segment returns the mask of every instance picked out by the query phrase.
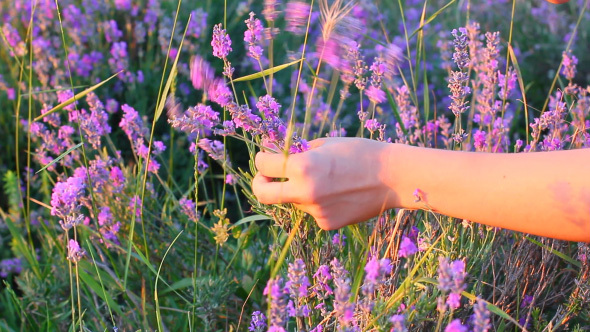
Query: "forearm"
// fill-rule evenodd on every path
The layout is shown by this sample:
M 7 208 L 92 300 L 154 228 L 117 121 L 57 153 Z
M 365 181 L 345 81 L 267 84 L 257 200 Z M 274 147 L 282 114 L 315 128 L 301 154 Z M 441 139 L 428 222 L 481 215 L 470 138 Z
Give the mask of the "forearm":
M 579 150 L 510 154 L 474 153 L 420 148 L 397 144 L 392 144 L 387 151 L 389 167 L 387 181 L 393 192 L 391 206 L 409 208 L 430 208 L 439 213 L 484 224 L 543 236 L 575 241 L 590 242 L 590 149 Z M 417 188 L 424 194 L 424 202 L 416 202 L 413 193 Z

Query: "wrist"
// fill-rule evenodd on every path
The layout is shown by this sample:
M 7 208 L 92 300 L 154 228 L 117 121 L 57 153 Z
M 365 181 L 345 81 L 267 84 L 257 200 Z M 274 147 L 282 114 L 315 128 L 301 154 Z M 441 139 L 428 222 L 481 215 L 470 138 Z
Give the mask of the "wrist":
M 412 161 L 412 153 L 416 148 L 408 145 L 397 143 L 389 143 L 384 149 L 382 156 L 382 161 L 384 168 L 382 171 L 382 180 L 388 189 L 388 208 L 420 209 L 424 206 L 415 201 L 414 192 L 417 188 L 417 179 L 413 178 L 414 170 L 417 165 Z

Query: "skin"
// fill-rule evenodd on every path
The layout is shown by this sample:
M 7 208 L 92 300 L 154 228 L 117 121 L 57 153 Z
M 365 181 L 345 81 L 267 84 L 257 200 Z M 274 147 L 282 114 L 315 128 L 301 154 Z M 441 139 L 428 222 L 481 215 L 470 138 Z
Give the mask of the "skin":
M 266 204 L 291 203 L 314 217 L 320 228 L 330 230 L 367 220 L 390 208 L 427 209 L 442 214 L 483 224 L 542 236 L 571 241 L 590 242 L 590 149 L 523 153 L 488 153 L 453 151 L 415 147 L 401 144 L 384 143 L 360 138 L 326 138 L 312 141 L 310 150 L 299 154 L 289 155 L 258 152 L 255 161 L 258 171 L 252 182 L 253 192 L 261 202 Z M 414 194 L 416 188 L 420 190 L 420 202 Z M 277 183 L 276 178 L 287 179 Z

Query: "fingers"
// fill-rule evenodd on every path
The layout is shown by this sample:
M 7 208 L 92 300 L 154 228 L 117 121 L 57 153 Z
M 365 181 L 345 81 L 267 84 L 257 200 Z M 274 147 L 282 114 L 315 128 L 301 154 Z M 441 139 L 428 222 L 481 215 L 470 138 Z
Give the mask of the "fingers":
M 296 203 L 299 201 L 296 192 L 288 181 L 284 182 L 273 182 L 271 178 L 264 176 L 260 172 L 257 173 L 252 182 L 252 189 L 254 194 L 261 203 L 266 204 Z
M 267 177 L 280 178 L 287 178 L 289 173 L 288 168 L 290 161 L 290 156 L 286 156 L 282 153 L 275 153 L 277 154 L 262 152 L 256 153 L 255 161 L 256 167 L 261 174 Z

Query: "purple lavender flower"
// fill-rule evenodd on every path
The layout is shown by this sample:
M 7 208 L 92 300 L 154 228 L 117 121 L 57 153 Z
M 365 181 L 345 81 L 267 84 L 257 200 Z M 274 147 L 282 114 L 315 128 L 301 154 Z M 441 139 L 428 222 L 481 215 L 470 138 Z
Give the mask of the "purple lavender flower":
M 207 21 L 208 15 L 202 8 L 198 8 L 190 12 L 193 18 L 189 24 L 187 28 L 187 35 L 195 38 L 199 38 L 203 35 L 203 31 L 204 31 L 207 25 Z
M 534 297 L 530 295 L 526 295 L 522 298 L 524 299 L 521 301 L 520 307 L 523 308 L 529 307 L 533 301 Z
M 504 100 L 508 98 L 513 90 L 516 88 L 516 84 L 517 78 L 516 71 L 511 67 L 510 67 L 507 74 L 505 75 L 498 71 L 497 76 L 498 74 L 498 84 L 499 90 L 498 94 L 499 98 Z
M 209 99 L 223 107 L 228 106 L 232 101 L 232 92 L 222 79 L 214 79 L 208 88 Z
M 67 246 L 68 253 L 67 255 L 67 259 L 74 263 L 78 262 L 85 256 L 86 252 L 83 248 L 81 248 L 77 241 L 72 239 L 70 239 Z
M 142 207 L 142 203 L 141 198 L 137 195 L 132 196 L 129 203 L 129 209 L 134 213 L 137 218 L 140 218 L 141 214 Z
M 262 38 L 263 28 L 262 24 L 259 19 L 253 17 L 256 15 L 252 12 L 250 12 L 250 18 L 245 21 L 247 29 L 244 33 L 244 40 L 248 45 L 248 56 L 249 56 L 259 61 L 262 54 L 262 49 L 261 44 Z
M 298 137 L 294 137 L 293 140 L 292 144 L 289 149 L 289 154 L 294 154 L 304 152 L 310 149 L 310 147 L 309 143 L 305 139 Z
M 471 92 L 470 88 L 466 85 L 469 80 L 469 76 L 465 73 L 460 71 L 452 71 L 449 80 L 448 86 L 451 92 L 451 97 L 452 101 L 449 108 L 453 113 L 456 116 L 463 113 L 469 109 L 469 107 L 464 100 L 467 95 Z
M 464 281 L 466 276 L 465 267 L 465 262 L 462 260 L 458 260 L 451 262 L 447 257 L 439 257 L 438 280 L 438 288 L 444 292 L 452 292 L 447 299 L 447 303 L 451 308 L 455 309 L 460 306 L 460 293 L 465 289 Z
M 143 122 L 138 113 L 134 108 L 126 104 L 120 106 L 124 113 L 119 125 L 123 130 L 126 134 L 130 141 L 135 141 L 139 138 L 143 138 L 146 130 L 144 126 Z
M 308 288 L 310 285 L 306 273 L 305 263 L 301 259 L 297 259 L 294 263 L 289 263 L 288 274 L 289 279 L 284 287 L 287 287 L 292 298 L 297 298 L 306 297 L 308 293 Z
M 236 128 L 243 128 L 244 130 L 253 134 L 257 134 L 259 130 L 259 125 L 262 121 L 260 117 L 252 113 L 251 109 L 244 105 L 239 106 L 232 102 L 228 106 L 228 110 L 231 116 Z
M 265 95 L 260 97 L 256 105 L 260 113 L 264 114 L 266 119 L 272 119 L 277 117 L 281 106 L 276 100 L 276 99 L 269 95 Z
M 184 113 L 182 117 L 174 117 L 168 120 L 168 121 L 173 127 L 190 134 L 195 133 L 201 136 L 206 136 L 213 127 L 219 123 L 219 113 L 215 111 L 208 105 L 198 104 L 197 106 L 191 107 Z
M 132 6 L 132 4 L 131 0 L 116 0 L 114 1 L 115 5 L 116 10 L 127 11 L 131 10 Z
M 123 32 L 118 28 L 117 23 L 115 20 L 111 20 L 103 22 L 103 26 L 105 38 L 109 44 L 110 43 L 119 42 L 120 38 L 123 36 Z
M 459 30 L 455 29 L 452 30 L 452 34 L 454 38 L 453 44 L 455 51 L 453 55 L 453 59 L 460 71 L 469 65 L 470 61 L 469 54 L 467 50 L 468 33 L 466 28 L 459 28 Z
M 413 241 L 409 238 L 403 235 L 402 239 L 398 253 L 399 257 L 409 257 L 415 254 L 418 250 L 418 249 Z
M 571 51 L 567 52 L 564 51 L 562 55 L 563 58 L 561 74 L 565 76 L 565 78 L 569 80 L 569 81 L 573 80 L 576 74 L 576 65 L 578 64 L 578 60 L 577 57 L 571 54 Z
M 0 278 L 7 278 L 9 274 L 19 274 L 22 270 L 22 263 L 21 259 L 17 258 L 12 258 L 10 259 L 4 259 L 0 261 Z
M 264 0 L 264 5 L 262 13 L 264 17 L 265 17 L 267 21 L 275 21 L 278 16 L 279 10 L 278 12 L 277 7 L 280 3 L 280 0 Z
M 386 100 L 386 94 L 381 88 L 371 85 L 365 90 L 365 94 L 369 99 L 370 101 L 376 104 L 380 104 Z
M 57 182 L 53 189 L 51 201 L 51 215 L 63 218 L 77 214 L 81 206 L 80 199 L 84 196 L 85 184 L 85 178 L 73 176 L 68 178 L 65 182 Z
M 486 131 L 476 130 L 474 134 L 473 133 L 474 147 L 479 151 L 483 151 L 487 145 L 486 138 Z
M 270 307 L 270 325 L 269 331 L 272 329 L 276 331 L 280 331 L 280 329 L 284 329 L 284 327 L 288 319 L 287 312 L 287 297 L 285 292 L 285 288 L 283 284 L 283 279 L 279 277 L 275 279 L 271 279 L 269 280 L 265 289 L 262 295 L 269 295 L 270 299 L 270 303 L 268 304 Z
M 332 239 L 332 244 L 341 247 L 345 245 L 345 241 L 346 237 L 344 234 L 335 233 Z
M 489 309 L 488 311 L 486 302 L 478 298 L 477 301 L 473 308 L 474 312 L 472 318 L 473 328 L 473 332 L 486 332 L 491 329 L 490 314 Z
M 405 316 L 403 315 L 398 314 L 393 316 L 392 316 L 389 321 L 393 324 L 392 327 L 391 332 L 407 332 L 408 330 L 406 326 L 405 325 Z
M 293 33 L 297 35 L 301 35 L 305 33 L 305 31 L 307 24 L 308 18 L 310 14 L 310 5 L 303 1 L 289 1 L 286 6 L 285 12 L 285 16 L 286 26 L 285 30 Z
M 456 319 L 447 325 L 444 331 L 445 332 L 466 332 L 469 330 L 463 325 L 462 325 L 460 320 L 458 319 Z
M 183 214 L 187 216 L 190 221 L 197 222 L 200 217 L 198 212 L 196 209 L 196 205 L 194 201 L 187 198 L 181 198 L 179 201 L 179 205 Z
M 227 34 L 225 29 L 222 29 L 222 25 L 221 23 L 214 26 L 213 33 L 213 38 L 211 42 L 211 46 L 213 47 L 213 55 L 221 59 L 227 58 L 228 53 L 232 51 L 231 44 L 231 39 Z
M 316 285 L 313 286 L 313 291 L 318 297 L 322 299 L 326 298 L 333 293 L 332 289 L 328 284 L 329 280 L 332 280 L 332 276 L 330 272 L 330 267 L 327 265 L 320 265 L 317 270 L 313 277 L 316 281 Z
M 207 90 L 209 85 L 214 79 L 214 72 L 209 63 L 200 56 L 198 54 L 192 58 L 190 65 L 190 75 L 192 83 L 194 88 L 200 90 Z
M 224 146 L 221 141 L 214 140 L 212 141 L 206 138 L 202 138 L 204 139 L 199 140 L 198 147 L 207 152 L 210 157 L 215 160 L 220 161 L 224 160 L 225 153 Z
M 252 315 L 252 319 L 248 330 L 252 332 L 264 332 L 267 326 L 266 323 L 266 317 L 263 313 L 259 311 L 255 311 Z

